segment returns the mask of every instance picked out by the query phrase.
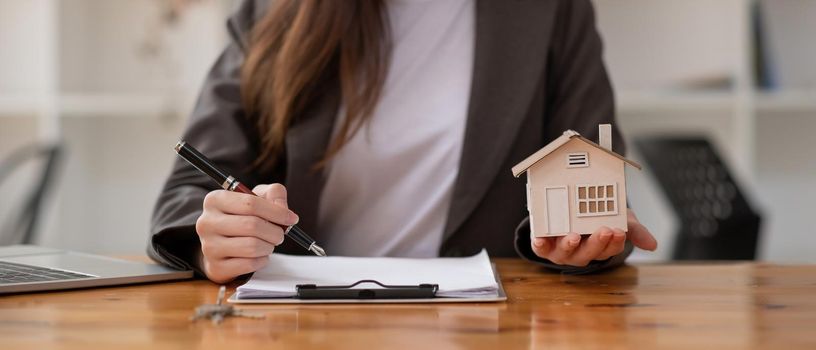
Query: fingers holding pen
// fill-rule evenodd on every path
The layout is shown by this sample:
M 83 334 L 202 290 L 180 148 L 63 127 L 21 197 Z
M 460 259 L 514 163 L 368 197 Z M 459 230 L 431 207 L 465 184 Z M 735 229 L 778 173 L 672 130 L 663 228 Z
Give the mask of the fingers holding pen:
M 232 258 L 259 258 L 266 257 L 274 251 L 275 245 L 255 237 L 241 236 L 243 237 L 216 236 L 206 241 L 202 241 L 202 252 L 211 259 L 220 260 Z
M 222 190 L 217 190 L 209 193 L 204 200 L 204 206 L 219 210 L 225 214 L 249 216 L 256 216 L 276 224 L 283 226 L 288 226 L 296 224 L 299 219 L 297 215 L 286 207 L 276 204 L 262 197 Z
M 201 246 L 200 260 L 203 271 L 211 280 L 221 283 L 228 281 L 239 275 L 258 270 L 268 263 L 268 255 L 273 251 L 275 246 L 283 241 L 283 228 L 298 223 L 298 216 L 288 209 L 286 190 L 281 184 L 275 184 L 256 187 L 253 193 L 233 177 L 220 170 L 204 155 L 182 140 L 175 147 L 176 152 L 195 167 L 211 177 L 217 184 L 230 184 L 229 188 L 238 192 L 219 190 L 208 193 L 204 199 L 202 211 L 196 222 L 195 226 Z
M 268 199 L 249 194 L 231 192 L 222 190 L 216 190 L 208 194 L 204 199 L 203 210 L 195 224 L 201 246 L 203 270 L 209 279 L 219 282 L 224 282 L 246 273 L 255 271 L 268 263 L 268 256 L 284 239 L 284 227 L 293 224 L 297 221 L 297 216 L 284 206 L 276 204 Z
M 288 194 L 286 188 L 282 184 L 278 183 L 274 183 L 272 184 L 266 184 L 258 185 L 253 188 L 253 192 L 259 196 L 271 201 L 275 204 L 288 208 Z
M 209 224 L 212 228 L 212 230 L 219 233 L 219 235 L 230 237 L 254 237 L 274 245 L 280 245 L 284 239 L 284 227 L 270 222 L 255 216 L 233 215 L 214 215 L 204 217 L 204 224 Z
M 219 284 L 228 282 L 241 275 L 259 270 L 268 264 L 269 260 L 268 256 L 254 258 L 230 258 L 208 259 L 202 260 L 203 268 L 208 278 L 214 282 Z

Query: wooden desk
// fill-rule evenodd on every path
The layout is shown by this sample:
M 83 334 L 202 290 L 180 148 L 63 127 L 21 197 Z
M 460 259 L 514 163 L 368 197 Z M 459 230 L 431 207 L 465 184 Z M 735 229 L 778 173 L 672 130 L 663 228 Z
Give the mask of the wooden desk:
M 207 321 L 192 323 L 187 319 L 196 305 L 214 300 L 218 287 L 205 280 L 0 297 L 0 349 L 61 348 L 76 349 L 121 347 L 243 349 L 253 347 L 298 349 L 339 347 L 365 350 L 403 348 L 420 349 L 468 348 L 505 349 L 602 348 L 606 349 L 701 348 L 733 349 L 764 348 L 773 349 L 816 348 L 816 266 L 780 266 L 744 263 L 627 266 L 606 274 L 587 276 L 562 276 L 541 271 L 536 266 L 514 259 L 498 259 L 498 267 L 509 298 L 508 302 L 491 304 L 375 305 L 284 305 L 251 307 L 266 312 L 266 320 L 230 319 L 218 327 Z

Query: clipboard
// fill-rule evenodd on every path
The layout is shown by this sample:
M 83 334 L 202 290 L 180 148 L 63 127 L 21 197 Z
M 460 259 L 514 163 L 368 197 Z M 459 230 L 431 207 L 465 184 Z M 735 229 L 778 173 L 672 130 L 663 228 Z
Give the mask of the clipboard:
M 439 286 L 435 284 L 405 285 L 388 285 L 372 280 L 361 280 L 349 285 L 322 286 L 303 284 L 297 286 L 298 297 L 270 298 L 260 298 L 238 299 L 235 292 L 226 301 L 236 304 L 379 304 L 402 303 L 467 303 L 500 302 L 506 301 L 507 297 L 494 263 L 492 265 L 493 273 L 498 286 L 497 295 L 493 296 L 467 298 L 445 297 L 437 297 L 436 292 Z M 357 288 L 358 286 L 371 284 L 378 285 L 380 288 Z

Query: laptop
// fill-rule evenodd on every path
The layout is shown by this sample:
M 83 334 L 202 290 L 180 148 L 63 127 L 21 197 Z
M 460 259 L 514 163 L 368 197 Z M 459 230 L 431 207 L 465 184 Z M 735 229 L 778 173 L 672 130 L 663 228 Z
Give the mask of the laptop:
M 0 294 L 81 288 L 186 279 L 193 277 L 193 272 L 176 270 L 154 264 L 130 261 L 64 250 L 28 245 L 0 246 Z

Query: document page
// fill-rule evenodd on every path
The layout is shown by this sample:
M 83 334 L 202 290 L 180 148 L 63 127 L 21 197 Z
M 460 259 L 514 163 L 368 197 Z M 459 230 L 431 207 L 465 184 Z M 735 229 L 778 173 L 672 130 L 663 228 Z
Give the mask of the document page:
M 296 284 L 314 284 L 318 286 L 333 285 L 349 285 L 361 280 L 374 280 L 387 285 L 406 285 L 435 284 L 439 286 L 437 297 L 466 298 L 498 296 L 498 287 L 487 252 L 483 250 L 475 256 L 461 258 L 433 258 L 429 259 L 395 258 L 297 256 L 279 254 L 271 254 L 269 265 L 255 273 L 249 281 L 237 289 L 237 299 L 258 298 L 284 298 L 296 296 Z M 359 287 L 372 288 L 377 287 L 367 284 Z

